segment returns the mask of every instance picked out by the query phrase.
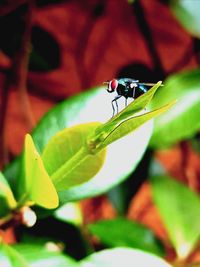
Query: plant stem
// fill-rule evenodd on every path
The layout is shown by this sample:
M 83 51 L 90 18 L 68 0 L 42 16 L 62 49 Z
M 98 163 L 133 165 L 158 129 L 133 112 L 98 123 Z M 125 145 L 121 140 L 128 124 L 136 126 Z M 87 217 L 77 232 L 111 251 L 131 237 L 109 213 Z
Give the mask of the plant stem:
M 141 1 L 134 1 L 134 5 L 133 3 L 132 6 L 135 7 L 135 13 L 137 22 L 140 30 L 147 45 L 147 48 L 154 64 L 154 69 L 156 74 L 157 72 L 159 79 L 164 79 L 165 75 L 165 72 L 161 61 L 154 42 L 152 36 L 151 30 L 149 26 L 149 23 L 147 22 L 145 13 L 141 3 Z
M 8 102 L 8 94 L 10 85 L 10 81 L 9 79 L 10 75 L 8 75 L 6 79 L 5 83 L 2 89 L 2 94 L 0 98 L 1 99 L 0 106 L 0 151 L 1 157 L 0 164 L 0 168 L 3 168 L 8 162 L 9 161 L 8 156 L 7 144 L 5 130 L 6 118 L 6 114 Z
M 28 64 L 30 48 L 32 22 L 35 4 L 35 0 L 28 1 L 28 8 L 26 16 L 26 21 L 24 33 L 22 37 L 21 45 L 20 49 L 13 60 L 11 68 L 7 74 L 4 86 L 2 90 L 1 104 L 0 115 L 0 150 L 1 158 L 0 167 L 3 168 L 9 161 L 9 153 L 7 145 L 6 134 L 5 127 L 6 129 L 6 117 L 8 101 L 9 92 L 12 85 L 15 84 L 16 88 L 18 89 L 19 95 L 20 104 L 18 105 L 22 108 L 22 113 L 29 128 L 32 129 L 35 124 L 34 121 L 31 110 L 30 105 L 27 94 L 26 84 L 27 82 Z
M 35 0 L 32 0 L 28 2 L 28 8 L 26 16 L 26 21 L 25 30 L 22 39 L 22 43 L 19 52 L 16 57 L 15 64 L 15 83 L 18 90 L 19 96 L 19 97 L 21 104 L 22 113 L 26 122 L 27 126 L 31 129 L 33 128 L 35 124 L 33 116 L 28 98 L 27 91 L 27 82 L 28 66 L 30 50 L 31 37 L 32 23 L 34 13 L 35 5 Z

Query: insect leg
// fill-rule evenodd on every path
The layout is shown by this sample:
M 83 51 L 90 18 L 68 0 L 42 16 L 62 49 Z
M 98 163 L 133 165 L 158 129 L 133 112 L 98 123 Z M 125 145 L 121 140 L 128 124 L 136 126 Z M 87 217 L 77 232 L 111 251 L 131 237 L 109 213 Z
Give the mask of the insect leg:
M 115 100 L 111 100 L 113 101 L 111 102 L 113 111 L 112 118 L 114 116 L 115 112 L 114 104 L 113 103 Z
M 125 98 L 125 107 L 127 107 L 127 98 Z
M 133 90 L 133 97 L 132 95 L 133 99 L 135 97 L 135 93 L 136 87 L 134 87 Z
M 114 101 L 116 104 L 116 109 L 117 113 L 116 114 L 118 113 L 118 105 L 117 101 L 121 96 L 122 95 L 118 95 L 112 100 L 111 104 L 112 104 L 113 113 L 112 118 L 114 116 L 115 112 Z

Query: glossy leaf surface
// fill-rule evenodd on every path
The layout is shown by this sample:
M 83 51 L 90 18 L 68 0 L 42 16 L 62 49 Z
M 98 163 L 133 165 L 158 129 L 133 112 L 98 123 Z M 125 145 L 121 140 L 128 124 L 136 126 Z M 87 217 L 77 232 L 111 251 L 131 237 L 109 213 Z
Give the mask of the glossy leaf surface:
M 87 197 L 94 196 L 102 193 L 106 191 L 110 188 L 124 179 L 136 166 L 141 157 L 141 153 L 145 148 L 147 146 L 152 127 L 152 122 L 148 122 L 150 123 L 144 125 L 136 131 L 132 133 L 125 138 L 121 139 L 110 145 L 107 149 L 107 153 L 104 165 L 102 167 L 98 173 L 90 180 L 83 184 L 69 189 L 64 191 L 59 192 L 59 196 L 62 203 L 68 202 L 69 201 L 81 199 Z
M 87 136 L 93 132 L 100 123 L 89 123 L 79 125 L 65 129 L 59 132 L 51 139 L 45 148 L 42 154 L 42 158 L 47 171 L 51 177 L 52 180 L 57 190 L 64 190 L 71 187 L 85 182 L 92 178 L 100 169 L 104 162 L 106 153 L 105 149 L 96 154 L 90 154 L 87 148 L 86 143 Z
M 141 158 L 147 146 L 152 130 L 152 122 L 150 122 L 141 127 L 136 131 L 116 142 L 108 147 L 105 163 L 100 171 L 89 181 L 81 185 L 71 188 L 59 193 L 59 196 L 62 203 L 97 195 L 103 193 L 116 184 L 125 179 L 130 172 L 134 169 Z M 67 127 L 73 126 L 80 123 L 86 123 L 96 121 L 104 122 L 108 120 L 112 113 L 112 108 L 110 102 L 113 96 L 107 93 L 104 88 L 97 88 L 73 97 L 65 101 L 53 109 L 48 113 L 45 116 L 38 125 L 33 134 L 34 139 L 38 148 L 39 148 L 41 152 L 49 140 L 55 133 Z M 120 157 L 116 157 L 119 153 L 120 150 Z
M 157 92 L 151 103 L 151 109 L 157 108 L 173 100 L 177 100 L 176 104 L 172 108 L 155 119 L 153 135 L 151 139 L 150 145 L 155 148 L 163 148 L 168 147 L 183 139 L 187 139 L 193 136 L 200 128 L 200 122 L 199 118 L 200 110 L 200 69 L 199 69 L 188 72 L 185 72 L 171 76 L 164 83 L 164 87 Z
M 117 141 L 109 146 L 106 158 L 105 163 L 99 172 L 89 181 L 61 192 L 59 192 L 59 196 L 61 203 L 97 195 L 106 191 L 126 178 L 128 174 L 134 170 L 142 156 L 147 146 L 152 129 L 152 122 L 149 122 L 138 128 L 138 129 Z M 34 141 L 40 153 L 54 134 L 64 129 L 81 123 L 86 123 L 96 121 L 104 122 L 108 120 L 112 113 L 112 107 L 110 103 L 113 97 L 109 94 L 107 94 L 103 88 L 98 88 L 73 97 L 60 104 L 47 113 L 38 125 L 33 134 Z M 139 100 L 130 108 L 136 111 L 143 107 L 151 99 L 157 88 L 153 87 L 148 100 L 145 93 L 143 96 L 144 100 Z M 123 112 L 127 112 L 128 106 Z M 132 108 L 135 104 L 137 108 Z M 103 133 L 100 130 L 100 135 Z
M 144 252 L 140 250 L 127 248 L 116 248 L 112 249 L 108 249 L 91 255 L 82 261 L 80 263 L 80 267 L 120 267 L 122 266 L 131 267 L 135 266 L 140 267 L 168 267 L 172 266 L 170 265 L 166 262 L 160 258 L 152 254 Z
M 132 131 L 133 131 L 142 125 L 146 122 L 157 116 L 166 111 L 175 103 L 173 102 L 160 108 L 156 110 L 142 114 L 137 116 L 131 117 L 123 121 L 119 124 L 109 133 L 108 134 L 103 141 L 102 147 L 106 146 L 122 137 L 128 134 Z
M 4 216 L 5 215 L 11 210 L 15 208 L 17 204 L 10 187 L 7 181 L 1 172 L 0 173 L 0 216 Z
M 182 1 L 174 0 L 169 1 L 171 2 L 170 5 L 173 12 L 176 17 L 185 29 L 193 35 L 197 37 L 200 37 L 200 18 L 199 13 L 200 7 L 200 3 L 199 1 L 195 1 L 181 0 Z
M 156 205 L 159 210 L 159 212 L 166 227 L 171 240 L 175 248 L 179 258 L 183 258 L 187 257 L 194 247 L 196 243 L 200 236 L 200 197 L 183 184 L 174 180 L 169 177 L 163 176 L 156 176 L 151 179 L 153 190 L 153 197 Z
M 28 262 L 28 266 L 41 267 L 47 266 L 50 267 L 75 267 L 76 265 L 75 261 L 71 258 L 59 252 L 54 252 L 50 251 L 46 248 L 45 247 L 40 245 L 26 244 L 19 244 L 14 246 L 14 247 L 25 259 Z
M 74 225 L 81 226 L 83 223 L 83 217 L 80 203 L 78 202 L 71 202 L 65 204 L 59 208 L 55 210 L 54 214 L 53 214 L 56 219 L 69 223 L 70 223 Z
M 43 207 L 48 208 L 54 208 L 58 206 L 58 198 L 57 193 L 53 184 L 44 166 L 41 158 L 35 147 L 31 136 L 27 134 L 25 139 L 24 162 L 24 175 L 20 181 L 19 186 L 23 188 L 22 191 L 24 195 L 25 199 L 30 200 Z
M 158 240 L 154 235 L 153 232 L 144 226 L 135 222 L 128 220 L 124 218 L 115 218 L 117 219 L 100 221 L 88 225 L 89 231 L 99 239 L 102 243 L 111 247 L 117 247 L 122 246 L 136 248 L 154 253 L 159 255 L 163 255 L 163 249 L 160 242 Z
M 12 247 L 6 244 L 1 243 L 0 246 L 0 266 L 3 267 L 29 267 L 28 264 L 22 255 L 19 253 Z

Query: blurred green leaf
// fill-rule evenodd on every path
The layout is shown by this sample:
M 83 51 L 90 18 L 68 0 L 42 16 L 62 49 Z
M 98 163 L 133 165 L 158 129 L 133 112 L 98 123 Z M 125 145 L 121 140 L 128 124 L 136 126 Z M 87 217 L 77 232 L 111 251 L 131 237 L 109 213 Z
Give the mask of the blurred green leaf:
M 42 267 L 46 266 L 51 267 L 73 267 L 77 266 L 75 261 L 70 257 L 59 252 L 54 252 L 49 250 L 45 247 L 40 245 L 26 244 L 19 244 L 14 246 L 15 249 L 25 258 L 29 265 L 27 266 L 34 267 Z
M 89 231 L 94 235 L 98 237 L 102 243 L 111 247 L 117 247 L 122 246 L 136 248 L 150 252 L 160 255 L 160 256 L 164 254 L 164 250 L 161 244 L 158 239 L 154 236 L 153 232 L 144 226 L 133 221 L 128 220 L 124 218 L 115 218 L 117 219 L 100 221 L 88 225 Z
M 28 267 L 28 265 L 26 261 L 20 253 L 19 253 L 12 247 L 2 243 L 0 243 L 0 266 L 3 267 Z
M 22 159 L 22 155 L 21 155 L 15 159 L 8 165 L 5 168 L 2 172 L 6 179 L 8 181 L 14 195 L 17 195 L 17 181 L 19 178 L 21 174 L 21 167 Z
M 170 6 L 172 11 L 183 27 L 189 32 L 193 35 L 197 37 L 200 37 L 200 18 L 199 14 L 200 6 L 200 1 L 180 0 L 171 0 L 170 2 Z
M 65 204 L 59 208 L 55 210 L 54 215 L 54 217 L 62 221 L 70 223 L 78 226 L 82 225 L 83 221 L 83 218 L 81 208 L 79 203 L 77 202 L 70 202 Z
M 168 147 L 183 139 L 187 139 L 193 136 L 200 128 L 200 122 L 199 118 L 200 110 L 200 68 L 192 71 L 180 73 L 172 76 L 167 79 L 164 83 L 164 87 L 157 92 L 150 105 L 152 109 L 159 107 L 175 99 L 178 101 L 172 108 L 155 119 L 154 128 L 153 134 L 151 139 L 150 144 L 153 148 L 163 148 Z
M 1 172 L 0 173 L 0 207 L 0 216 L 3 216 L 7 214 L 10 210 L 14 209 L 17 205 L 16 201 L 14 197 L 10 187 L 7 181 Z
M 153 191 L 153 197 L 170 237 L 179 258 L 186 258 L 193 249 L 196 243 L 200 236 L 200 197 L 198 196 L 186 186 L 168 177 L 164 176 L 154 176 L 151 180 Z
M 22 177 L 18 185 L 21 189 L 22 194 L 22 198 L 28 201 L 33 201 L 40 206 L 51 209 L 58 206 L 58 198 L 57 193 L 53 184 L 44 166 L 41 158 L 35 147 L 31 136 L 27 134 L 25 139 L 24 160 L 24 175 L 20 176 Z
M 200 140 L 198 132 L 196 137 L 195 135 L 194 137 L 190 139 L 190 143 L 193 150 L 198 154 L 200 154 Z
M 65 129 L 59 132 L 49 141 L 44 150 L 42 154 L 42 158 L 47 171 L 51 177 L 52 180 L 57 190 L 64 190 L 71 187 L 85 182 L 92 178 L 100 169 L 104 162 L 106 153 L 105 149 L 96 154 L 90 154 L 87 148 L 86 144 L 86 140 L 89 134 L 95 130 L 99 123 L 88 123 L 79 125 Z
M 98 252 L 91 255 L 85 259 L 80 262 L 80 267 L 120 267 L 124 265 L 124 266 L 129 267 L 137 266 L 138 267 L 168 267 L 172 266 L 170 265 L 162 259 L 152 254 L 135 249 L 127 248 L 115 248 L 113 249 L 109 249 Z

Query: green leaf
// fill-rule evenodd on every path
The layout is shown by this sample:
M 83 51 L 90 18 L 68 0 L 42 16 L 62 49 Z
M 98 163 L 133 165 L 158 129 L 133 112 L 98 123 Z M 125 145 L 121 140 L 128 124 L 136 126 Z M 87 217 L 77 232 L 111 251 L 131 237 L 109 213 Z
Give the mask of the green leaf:
M 154 148 L 165 148 L 170 146 L 181 140 L 190 138 L 199 131 L 200 127 L 199 112 L 200 114 L 200 69 L 195 70 L 174 75 L 168 78 L 164 83 L 165 86 L 160 90 L 156 94 L 151 103 L 151 108 L 154 109 L 167 103 L 175 99 L 177 100 L 176 104 L 172 108 L 155 119 L 154 129 L 150 144 Z
M 8 165 L 5 168 L 2 172 L 4 176 L 5 176 L 7 181 L 8 181 L 13 193 L 17 196 L 17 181 L 18 181 L 21 174 L 21 169 L 22 163 L 21 165 L 22 159 L 22 155 L 20 155 L 20 156 L 16 158 Z
M 104 162 L 106 153 L 105 149 L 94 155 L 89 153 L 86 144 L 86 140 L 89 134 L 95 130 L 99 123 L 88 123 L 86 124 L 79 125 L 65 129 L 57 133 L 49 142 L 46 146 L 42 154 L 42 158 L 47 171 L 51 177 L 54 184 L 57 190 L 64 190 L 71 187 L 85 182 L 92 178 L 101 168 Z
M 154 235 L 153 232 L 144 226 L 135 222 L 128 220 L 124 218 L 115 218 L 117 219 L 100 221 L 88 225 L 89 231 L 94 235 L 98 237 L 102 243 L 107 245 L 111 247 L 117 247 L 122 246 L 136 248 L 154 253 L 162 256 L 164 252 L 163 248 L 158 240 Z
M 40 267 L 48 266 L 49 267 L 73 267 L 77 266 L 75 261 L 71 258 L 70 257 L 59 252 L 54 252 L 50 251 L 45 247 L 41 245 L 25 244 L 19 244 L 14 246 L 15 249 L 25 258 L 29 265 L 29 266 Z
M 5 267 L 28 267 L 28 265 L 27 263 L 21 254 L 20 254 L 12 247 L 2 243 L 0 243 L 0 266 Z
M 107 148 L 107 153 L 104 165 L 102 167 L 98 173 L 89 181 L 79 186 L 77 186 L 61 192 L 59 192 L 60 201 L 63 203 L 70 201 L 78 200 L 84 198 L 98 195 L 103 193 L 109 190 L 109 189 L 125 179 L 130 172 L 135 169 L 148 143 L 152 128 L 152 122 L 149 122 L 141 127 L 133 133 L 124 138 L 119 140 Z
M 193 249 L 200 236 L 200 197 L 198 196 L 186 186 L 168 177 L 162 176 L 156 176 L 151 179 L 153 190 L 153 197 L 157 207 L 158 208 L 171 240 L 179 258 L 186 258 Z
M 49 209 L 58 207 L 58 198 L 57 193 L 53 184 L 44 166 L 41 158 L 35 147 L 31 135 L 27 134 L 25 139 L 24 162 L 24 166 L 25 174 L 20 181 L 19 185 L 22 189 L 23 194 L 25 199 L 35 202 L 36 204 Z
M 123 121 L 112 130 L 107 136 L 103 135 L 104 139 L 102 143 L 96 148 L 99 148 L 104 147 L 128 134 L 136 129 L 146 122 L 166 111 L 173 105 L 174 105 L 174 102 L 171 102 L 171 103 L 160 108 L 156 110 L 149 112 L 133 117 L 131 117 Z
M 181 0 L 182 1 L 176 0 L 171 0 L 170 2 L 170 6 L 172 10 L 172 11 L 176 17 L 185 29 L 193 35 L 197 37 L 200 37 L 200 18 L 199 13 L 200 7 L 200 3 L 199 1 L 195 1 Z
M 81 226 L 83 223 L 83 219 L 81 207 L 79 202 L 71 202 L 65 204 L 59 208 L 55 210 L 54 215 L 55 218 L 64 222 L 70 223 L 75 225 L 77 226 Z
M 194 151 L 195 152 L 200 155 L 200 141 L 197 133 L 197 136 L 194 137 L 190 139 L 190 143 L 192 148 Z
M 126 248 L 116 248 L 112 249 L 109 249 L 98 252 L 91 255 L 85 259 L 80 262 L 80 267 L 120 267 L 124 265 L 124 266 L 129 267 L 137 266 L 138 267 L 168 267 L 172 266 L 170 265 L 162 259 L 156 256 L 146 252 L 141 251 L 141 250 Z
M 8 213 L 15 208 L 16 208 L 17 204 L 12 192 L 12 191 L 7 181 L 1 172 L 0 173 L 0 207 L 0 216 L 4 216 Z
M 39 152 L 42 152 L 48 142 L 55 134 L 61 130 L 80 124 L 99 121 L 101 122 L 106 121 L 109 119 L 112 113 L 112 109 L 109 100 L 109 96 L 104 90 L 101 86 L 100 88 L 91 89 L 78 95 L 73 96 L 68 99 L 57 105 L 48 112 L 45 115 L 38 124 L 34 130 L 32 135 L 37 148 Z

